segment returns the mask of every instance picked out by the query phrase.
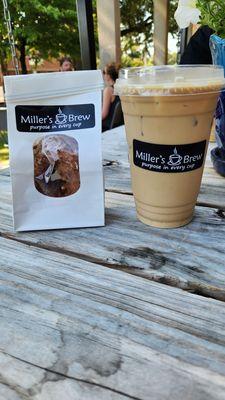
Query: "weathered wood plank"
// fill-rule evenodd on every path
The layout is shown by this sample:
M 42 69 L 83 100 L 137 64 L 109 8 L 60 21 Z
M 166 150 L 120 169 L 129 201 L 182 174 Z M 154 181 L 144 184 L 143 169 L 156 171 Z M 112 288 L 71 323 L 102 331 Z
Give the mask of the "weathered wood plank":
M 21 359 L 0 351 L 0 367 L 1 371 L 0 378 L 0 400 L 70 400 L 74 399 L 85 400 L 99 400 L 104 399 L 117 400 L 136 399 L 133 397 L 129 397 L 111 389 L 94 383 L 95 382 L 87 382 L 80 378 L 67 377 L 64 373 L 55 373 L 48 369 L 34 365 Z
M 1 253 L 0 266 L 0 305 L 1 332 L 0 339 L 0 359 L 1 381 L 0 392 L 5 400 L 18 399 L 43 400 L 70 400 L 74 398 L 81 400 L 123 400 L 127 398 L 141 400 L 165 400 L 169 398 L 204 400 L 224 399 L 225 385 L 225 315 L 224 304 L 218 301 L 197 296 L 118 271 L 113 270 L 81 260 L 19 243 L 15 244 L 12 240 L 0 238 Z
M 2 168 L 4 169 L 0 169 L 0 175 L 4 175 L 9 176 L 10 175 L 9 168 Z
M 106 197 L 106 219 L 107 224 L 105 228 L 97 229 L 74 230 L 17 234 L 12 233 L 11 205 L 11 199 L 9 179 L 6 171 L 0 177 L 0 230 L 9 237 L 53 249 L 59 252 L 68 252 L 83 258 L 115 268 L 119 268 L 158 281 L 180 287 L 184 289 L 225 300 L 224 244 L 224 214 L 213 209 L 197 207 L 195 220 L 187 227 L 176 230 L 165 231 L 147 227 L 136 220 L 133 201 L 131 196 L 124 196 L 108 193 Z M 118 130 L 117 128 L 103 136 L 106 159 L 111 163 L 114 158 L 120 161 L 119 172 L 113 167 L 106 167 L 114 170 L 114 176 L 110 170 L 110 180 L 115 179 L 117 190 L 121 184 L 121 191 L 124 191 L 124 183 L 127 179 L 128 171 L 128 163 L 125 156 L 126 152 L 126 144 L 123 135 L 123 128 Z M 215 184 L 214 192 L 218 194 L 218 188 L 222 178 L 215 174 L 215 178 L 210 181 L 211 188 Z M 218 200 L 224 202 L 223 187 Z
M 107 132 L 103 136 L 103 143 L 104 167 L 106 190 L 114 191 L 122 193 L 128 193 L 132 194 L 128 158 L 127 154 L 128 154 L 125 136 L 124 127 L 119 127 Z M 216 173 L 212 165 L 210 158 L 210 150 L 217 145 L 210 142 L 207 156 L 200 193 L 198 199 L 198 204 L 209 205 L 207 206 L 222 208 L 220 209 L 225 210 L 225 179 Z
M 0 181 L 4 188 L 0 196 L 0 232 L 5 236 L 20 241 L 29 243 L 63 253 L 72 255 L 113 268 L 117 268 L 154 280 L 225 301 L 225 248 L 224 244 L 225 230 L 225 217 L 223 213 L 207 207 L 196 207 L 195 217 L 192 223 L 179 229 L 165 230 L 148 227 L 137 220 L 134 206 L 133 197 L 114 193 L 106 193 L 106 227 L 96 228 L 51 231 L 16 233 L 12 231 L 11 205 L 10 194 L 9 177 L 0 177 Z
M 0 353 L 0 365 L 2 372 L 3 370 L 0 386 L 0 398 L 6 400 L 33 400 L 47 400 L 51 399 L 58 400 L 69 400 L 73 399 L 86 400 L 97 400 L 101 399 L 124 400 L 128 398 L 135 399 L 135 397 L 128 396 L 121 394 L 117 391 L 91 382 L 85 382 L 85 380 L 78 378 L 68 377 L 63 374 L 50 372 L 50 370 L 27 363 L 22 360 L 9 356 L 8 354 Z

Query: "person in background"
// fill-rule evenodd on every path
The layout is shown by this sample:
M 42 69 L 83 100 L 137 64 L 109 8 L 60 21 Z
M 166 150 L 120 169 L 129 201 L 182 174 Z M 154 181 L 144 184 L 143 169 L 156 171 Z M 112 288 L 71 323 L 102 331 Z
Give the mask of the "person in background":
M 180 64 L 212 64 L 212 58 L 209 43 L 210 36 L 215 32 L 207 26 L 201 26 L 191 38 L 181 58 Z M 218 147 L 214 148 L 211 152 L 211 157 L 213 164 L 215 170 L 221 175 L 225 177 L 225 170 L 224 166 L 225 156 L 225 120 L 224 105 L 224 100 L 220 97 L 218 102 L 217 109 L 215 115 L 215 123 L 216 127 L 213 126 L 213 132 L 215 131 L 216 142 Z
M 72 71 L 74 70 L 73 63 L 70 57 L 64 57 L 60 59 L 60 70 L 61 72 Z
M 214 32 L 207 26 L 201 26 L 195 33 L 190 39 L 190 40 L 184 52 L 181 57 L 180 64 L 212 64 L 212 58 L 209 45 L 209 39 L 211 35 Z
M 119 96 L 115 95 L 114 94 L 114 86 L 115 82 L 118 77 L 119 69 L 119 65 L 113 62 L 112 63 L 108 63 L 103 69 L 103 73 L 105 84 L 106 85 L 103 92 L 102 115 L 102 131 L 104 131 L 108 129 L 110 129 L 110 125 L 115 108 L 116 104 L 121 101 L 120 100 Z

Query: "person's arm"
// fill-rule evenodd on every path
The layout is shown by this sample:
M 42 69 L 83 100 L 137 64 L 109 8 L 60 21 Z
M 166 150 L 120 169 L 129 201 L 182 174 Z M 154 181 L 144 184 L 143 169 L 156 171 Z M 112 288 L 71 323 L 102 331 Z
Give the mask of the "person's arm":
M 102 114 L 102 120 L 103 120 L 108 116 L 110 108 L 112 98 L 113 94 L 113 88 L 111 87 L 106 87 L 103 92 L 103 97 Z

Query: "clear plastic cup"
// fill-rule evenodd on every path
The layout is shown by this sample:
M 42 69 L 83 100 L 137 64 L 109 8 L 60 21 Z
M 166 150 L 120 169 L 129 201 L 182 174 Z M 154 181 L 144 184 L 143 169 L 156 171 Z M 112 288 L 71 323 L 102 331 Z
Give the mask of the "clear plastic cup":
M 188 66 L 176 66 L 144 67 L 122 69 L 115 85 L 115 94 L 119 95 L 121 99 L 125 122 L 127 140 L 129 148 L 132 186 L 138 218 L 143 222 L 149 225 L 164 228 L 178 227 L 186 224 L 192 219 L 201 181 L 213 117 L 220 91 L 225 85 L 224 73 L 222 67 L 208 65 Z

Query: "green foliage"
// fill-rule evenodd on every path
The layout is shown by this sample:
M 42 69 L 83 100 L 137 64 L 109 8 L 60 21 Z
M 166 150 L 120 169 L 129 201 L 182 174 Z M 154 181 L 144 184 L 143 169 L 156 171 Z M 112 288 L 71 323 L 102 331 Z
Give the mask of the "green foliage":
M 8 140 L 7 131 L 0 131 L 0 170 L 1 168 L 5 168 L 8 166 L 9 158 Z
M 170 0 L 169 3 L 169 24 L 168 29 L 170 33 L 174 36 L 178 31 L 178 27 L 176 21 L 174 17 L 174 14 L 177 8 L 178 0 Z
M 8 140 L 7 131 L 0 131 L 0 148 L 5 147 L 3 146 L 8 144 Z
M 39 60 L 54 57 L 56 58 L 63 54 L 69 55 L 74 60 L 80 55 L 79 46 L 79 38 L 76 11 L 76 5 L 75 0 L 67 0 L 66 2 L 61 0 L 8 0 L 16 45 L 21 57 L 23 51 L 32 58 Z M 8 53 L 8 42 L 6 28 L 2 22 L 0 24 L 0 33 L 4 46 L 4 52 Z M 0 2 L 0 17 L 3 22 L 3 9 L 2 2 Z
M 123 54 L 121 60 L 121 66 L 122 64 L 123 68 L 130 67 L 136 67 L 143 66 L 143 62 L 140 58 L 136 58 L 125 54 Z M 145 65 L 152 65 L 152 61 L 149 59 L 148 63 L 145 63 Z
M 153 0 L 142 0 L 136 1 L 124 0 L 120 0 L 121 12 L 121 21 L 122 25 L 121 36 L 126 36 L 126 45 L 124 46 L 124 50 L 131 47 L 135 44 L 138 45 L 143 44 L 144 41 L 150 43 L 152 39 L 153 15 Z
M 223 0 L 197 0 L 196 5 L 196 7 L 200 10 L 201 14 L 201 16 L 200 20 L 202 25 L 207 25 L 214 30 L 217 35 L 223 38 L 225 38 L 225 1 Z
M 132 50 L 138 48 L 140 63 L 150 63 L 151 57 L 150 51 L 153 38 L 154 20 L 153 11 L 154 9 L 153 4 L 153 0 L 120 0 L 121 14 L 121 21 L 122 27 L 121 31 L 122 45 L 122 54 L 124 54 L 131 60 L 137 60 L 137 54 Z M 177 27 L 176 22 L 174 19 L 174 13 L 177 6 L 177 0 L 170 0 L 169 5 L 169 31 L 173 34 L 177 32 Z M 131 65 L 132 61 L 130 61 Z
M 76 0 L 8 0 L 17 50 L 21 62 L 23 73 L 26 73 L 25 55 L 27 55 L 33 60 L 34 69 L 42 59 L 58 58 L 62 55 L 67 55 L 71 57 L 75 63 L 80 61 L 80 54 L 78 25 L 76 11 Z M 151 46 L 153 38 L 153 0 L 120 0 L 121 12 L 121 25 L 122 53 L 125 54 L 123 61 L 127 64 L 147 64 L 151 62 Z M 7 61 L 11 58 L 6 28 L 3 22 L 3 10 L 2 1 L 0 0 L 0 62 L 3 72 L 6 72 Z M 170 0 L 169 15 L 169 30 L 173 35 L 177 30 L 177 26 L 174 18 L 174 14 L 177 4 L 177 0 Z M 94 20 L 96 48 L 98 48 L 97 27 L 96 0 L 93 0 L 93 16 Z
M 7 168 L 9 164 L 9 149 L 7 148 L 0 148 L 0 169 L 5 168 Z
M 175 52 L 171 52 L 173 53 L 169 53 L 168 56 L 168 63 L 169 65 L 173 65 L 177 63 L 177 53 Z

